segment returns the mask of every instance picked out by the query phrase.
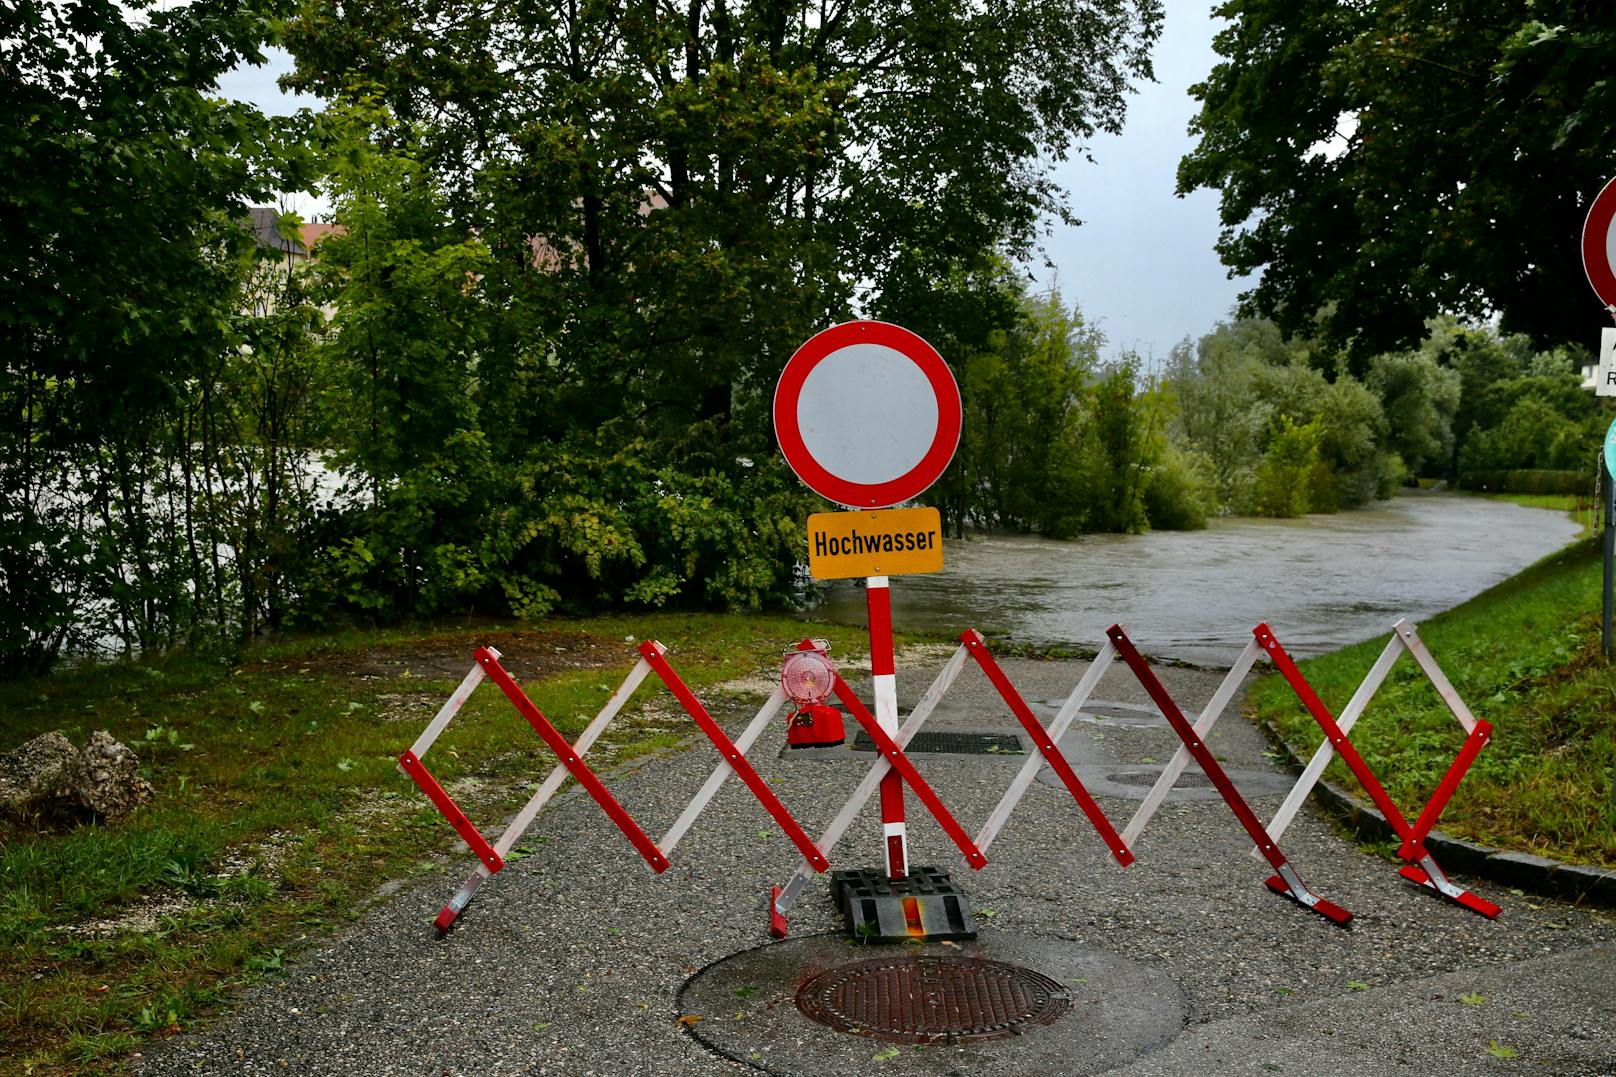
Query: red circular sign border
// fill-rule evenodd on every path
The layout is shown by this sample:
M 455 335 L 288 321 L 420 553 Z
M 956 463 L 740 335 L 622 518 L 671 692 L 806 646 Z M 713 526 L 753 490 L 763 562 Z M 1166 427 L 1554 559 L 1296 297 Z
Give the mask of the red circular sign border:
M 786 365 L 776 386 L 772 411 L 777 439 L 788 465 L 807 487 L 834 503 L 857 509 L 887 508 L 920 495 L 940 477 L 957 450 L 962 422 L 960 395 L 953 374 L 936 350 L 920 336 L 895 324 L 870 320 L 845 322 L 821 331 L 798 348 Z M 797 422 L 797 400 L 811 371 L 832 353 L 856 343 L 876 344 L 895 350 L 916 364 L 931 384 L 938 406 L 938 428 L 931 445 L 920 461 L 906 474 L 882 483 L 864 484 L 842 479 L 822 467 L 809 453 Z
M 1584 270 L 1590 284 L 1601 302 L 1608 308 L 1616 305 L 1616 268 L 1611 265 L 1607 252 L 1606 240 L 1612 221 L 1616 216 L 1616 178 L 1612 178 L 1601 190 L 1592 202 L 1585 218 L 1581 239 L 1581 251 Z

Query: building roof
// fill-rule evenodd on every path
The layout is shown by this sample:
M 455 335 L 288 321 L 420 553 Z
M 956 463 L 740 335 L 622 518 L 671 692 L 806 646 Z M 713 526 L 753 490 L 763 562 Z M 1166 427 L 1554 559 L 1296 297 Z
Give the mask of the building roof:
M 300 240 L 283 238 L 279 230 L 280 211 L 273 207 L 250 207 L 249 229 L 261 245 L 290 254 L 307 256 L 308 252 L 307 247 Z

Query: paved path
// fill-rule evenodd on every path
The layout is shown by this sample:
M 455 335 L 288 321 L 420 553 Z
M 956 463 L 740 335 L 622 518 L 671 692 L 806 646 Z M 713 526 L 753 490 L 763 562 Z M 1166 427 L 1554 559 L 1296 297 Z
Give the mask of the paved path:
M 1169 978 L 1183 995 L 1185 1029 L 1172 1042 L 1113 1071 L 1132 1074 L 1514 1073 L 1605 1074 L 1616 1072 L 1616 925 L 1608 915 L 1475 882 L 1476 889 L 1505 908 L 1494 923 L 1401 882 L 1392 864 L 1341 839 L 1309 808 L 1280 844 L 1313 889 L 1357 914 L 1350 930 L 1339 929 L 1266 890 L 1243 831 L 1221 801 L 1170 801 L 1136 845 L 1138 863 L 1120 870 L 1065 793 L 1035 782 L 978 876 L 960 878 L 993 937 L 1021 948 L 1100 950 Z M 238 1009 L 206 1030 L 148 1048 L 141 1073 L 456 1074 L 722 1074 L 746 1069 L 707 1051 L 678 1021 L 677 992 L 692 975 L 714 962 L 766 943 L 766 892 L 795 868 L 794 850 L 739 783 L 732 781 L 676 852 L 667 874 L 653 878 L 592 803 L 576 795 L 552 806 L 529 833 L 535 855 L 510 866 L 483 889 L 454 932 L 439 940 L 430 921 L 470 865 L 465 857 L 400 889 L 345 935 L 301 957 L 286 976 L 245 991 Z M 851 752 L 838 759 L 780 758 L 784 733 L 776 728 L 751 753 L 758 768 L 815 835 L 863 774 L 872 757 Z M 613 790 L 653 836 L 665 829 L 713 765 L 712 751 L 699 746 L 611 780 Z M 917 756 L 918 766 L 973 833 L 1018 769 L 1020 756 Z M 1134 728 L 1080 721 L 1065 746 L 1083 760 L 1129 764 L 1166 761 L 1178 743 L 1165 726 Z M 838 1035 L 843 1050 L 817 1072 L 838 1073 L 867 1044 L 869 1073 L 984 1073 L 941 1048 L 880 1058 L 885 1043 Z M 960 728 L 1016 728 L 982 676 L 968 667 L 935 722 Z M 1085 664 L 1010 661 L 1004 667 L 1030 701 L 1059 700 L 1074 686 Z M 1259 733 L 1236 715 L 1227 715 L 1208 742 L 1230 769 L 1273 769 Z M 872 806 L 830 858 L 836 867 L 878 863 L 879 823 Z M 793 939 L 838 929 L 822 884 L 815 882 L 792 914 Z M 1221 677 L 1197 670 L 1164 669 L 1161 676 L 1187 710 L 1200 707 Z M 940 828 L 922 819 L 912 825 L 916 861 L 958 865 Z M 1109 671 L 1095 698 L 1146 703 L 1125 668 Z M 787 1069 L 815 1071 L 815 1040 L 768 1047 Z M 931 677 L 931 670 L 900 672 L 900 696 L 913 700 Z M 1100 802 L 1120 829 L 1139 802 L 1107 795 Z M 1093 1073 L 1083 1056 L 1047 1072 Z M 1252 802 L 1265 820 L 1279 800 L 1268 795 Z M 969 1057 L 992 1061 L 992 1044 L 979 1044 Z M 746 1020 L 713 1012 L 704 1021 Z

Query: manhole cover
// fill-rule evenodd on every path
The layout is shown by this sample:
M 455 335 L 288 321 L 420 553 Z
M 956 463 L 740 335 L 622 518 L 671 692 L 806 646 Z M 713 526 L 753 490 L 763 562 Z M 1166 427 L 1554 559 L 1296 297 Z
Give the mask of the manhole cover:
M 881 958 L 838 967 L 807 981 L 796 994 L 796 1005 L 807 1018 L 834 1029 L 902 1043 L 974 1042 L 1019 1035 L 1030 1027 L 1050 1024 L 1071 1010 L 1070 996 L 1060 982 L 1018 965 L 976 958 L 912 956 Z
M 905 753 L 1002 754 L 1024 754 L 1022 743 L 1016 735 L 1004 734 L 920 730 L 905 748 Z M 850 745 L 853 751 L 873 752 L 878 750 L 870 736 L 861 730 Z
M 1161 776 L 1161 769 L 1137 771 L 1126 771 L 1111 773 L 1106 776 L 1107 780 L 1121 785 L 1148 788 L 1153 787 Z M 1204 772 L 1186 768 L 1174 784 L 1174 788 L 1213 788 L 1214 784 Z

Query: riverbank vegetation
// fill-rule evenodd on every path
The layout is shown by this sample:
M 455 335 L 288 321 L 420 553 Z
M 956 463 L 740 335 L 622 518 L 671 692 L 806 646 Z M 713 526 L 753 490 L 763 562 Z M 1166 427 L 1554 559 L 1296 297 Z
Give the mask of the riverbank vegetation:
M 1602 657 L 1600 628 L 1602 561 L 1598 540 L 1586 539 L 1458 607 L 1418 625 L 1419 633 L 1473 714 L 1494 724 L 1495 735 L 1479 756 L 1441 820 L 1444 832 L 1495 847 L 1527 851 L 1563 860 L 1616 868 L 1615 731 L 1610 717 L 1616 694 L 1616 670 Z M 1462 744 L 1463 730 L 1410 659 L 1403 657 L 1350 735 L 1391 796 L 1408 814 L 1424 804 Z M 1339 714 L 1386 643 L 1382 637 L 1298 664 L 1331 712 Z M 1280 677 L 1269 676 L 1255 686 L 1249 698 L 1258 721 L 1274 721 L 1288 742 L 1309 752 L 1322 740 L 1321 732 Z M 1337 758 L 1325 775 L 1366 802 L 1349 770 Z
M 497 623 L 312 637 L 263 648 L 241 665 L 187 656 L 0 683 L 0 705 L 9 738 L 62 729 L 76 744 L 99 728 L 134 746 L 157 795 L 153 802 L 118 822 L 41 832 L 9 819 L 0 826 L 0 1072 L 93 1072 L 136 1049 L 144 1038 L 187 1028 L 221 1004 L 229 987 L 279 970 L 288 949 L 357 917 L 379 885 L 437 869 L 453 837 L 438 814 L 395 769 L 398 752 L 419 733 L 470 666 L 473 646 L 500 646 L 522 687 L 564 734 L 576 737 L 638 658 L 630 634 L 647 632 L 670 642 L 669 660 L 721 720 L 751 715 L 751 707 L 723 683 L 777 675 L 780 650 L 804 635 L 826 637 L 842 663 L 868 651 L 860 630 L 767 617 L 690 614 L 545 622 L 541 629 Z M 428 760 L 434 774 L 491 838 L 554 760 L 497 689 L 485 684 L 437 742 Z M 687 742 L 693 727 L 652 677 L 588 757 L 606 775 L 636 757 Z M 518 844 L 511 860 L 540 851 Z
M 434 27 L 395 7 L 239 0 L 223 9 L 27 5 L 1 47 L 30 121 L 0 134 L 10 158 L 1 388 L 0 554 L 0 675 L 38 673 L 70 653 L 234 652 L 258 635 L 472 613 L 525 619 L 614 608 L 779 608 L 801 600 L 802 519 L 818 508 L 775 451 L 767 410 L 774 379 L 793 349 L 820 327 L 857 314 L 901 322 L 934 342 L 953 366 L 967 413 L 955 465 L 927 496 L 952 530 L 1009 529 L 1055 536 L 1197 527 L 1216 514 L 1328 512 L 1386 495 L 1408 477 L 1590 471 L 1602 406 L 1576 388 L 1576 353 L 1440 318 L 1390 352 L 1300 324 L 1241 318 L 1175 350 L 1162 370 L 1128 354 L 1106 361 L 1101 333 L 1066 296 L 1035 293 L 1015 268 L 1034 252 L 1040 221 L 1068 213 L 1051 164 L 1122 123 L 1129 88 L 1147 76 L 1162 12 L 1153 0 L 1013 4 L 1014 17 L 972 8 L 863 9 L 821 26 L 794 7 L 620 17 L 603 8 L 557 24 L 520 9 Z M 298 59 L 292 84 L 324 97 L 324 111 L 274 119 L 210 95 L 216 77 L 283 43 Z M 318 244 L 290 218 L 245 224 L 249 203 L 318 186 L 333 199 L 335 223 Z

